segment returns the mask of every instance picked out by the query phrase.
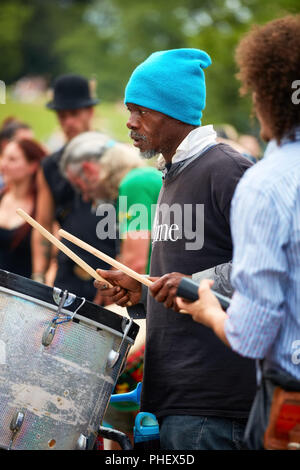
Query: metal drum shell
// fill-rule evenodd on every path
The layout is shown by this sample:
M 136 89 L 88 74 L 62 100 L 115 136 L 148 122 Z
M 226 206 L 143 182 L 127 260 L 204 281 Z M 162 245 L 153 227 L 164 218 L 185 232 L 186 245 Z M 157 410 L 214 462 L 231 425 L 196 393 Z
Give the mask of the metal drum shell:
M 108 310 L 86 301 L 79 309 L 72 320 L 57 326 L 53 340 L 49 346 L 44 346 L 41 341 L 43 333 L 55 314 L 57 305 L 53 299 L 53 289 L 17 275 L 0 270 L 0 447 L 24 450 L 74 449 L 86 447 L 83 437 L 87 438 L 87 448 L 92 448 L 99 427 L 109 402 L 110 397 L 129 350 L 138 332 L 138 326 L 133 323 L 119 353 L 119 358 L 113 367 L 108 366 L 108 355 L 111 350 L 118 351 L 123 338 L 125 326 L 128 320 Z M 16 412 L 24 413 L 24 419 L 20 429 L 14 432 L 11 427 L 12 420 Z M 61 311 L 65 314 L 73 312 L 82 304 L 82 299 L 76 297 L 73 303 Z

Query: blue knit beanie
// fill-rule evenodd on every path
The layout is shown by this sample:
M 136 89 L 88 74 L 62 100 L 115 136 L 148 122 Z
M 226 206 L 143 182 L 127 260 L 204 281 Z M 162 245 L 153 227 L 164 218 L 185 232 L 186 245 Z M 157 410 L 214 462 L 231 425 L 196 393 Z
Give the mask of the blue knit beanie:
M 151 55 L 133 71 L 125 90 L 125 103 L 131 103 L 155 110 L 186 123 L 197 126 L 201 124 L 202 111 L 205 107 L 206 91 L 204 71 L 202 70 L 211 65 L 211 59 L 207 53 L 198 49 L 191 49 L 183 48 L 156 52 Z

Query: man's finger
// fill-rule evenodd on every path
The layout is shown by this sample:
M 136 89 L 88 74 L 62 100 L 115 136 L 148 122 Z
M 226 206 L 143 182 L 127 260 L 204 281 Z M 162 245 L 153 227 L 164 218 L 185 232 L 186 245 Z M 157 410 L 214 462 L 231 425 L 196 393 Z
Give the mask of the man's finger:
M 180 297 L 176 297 L 176 302 L 179 308 L 182 309 L 186 309 L 188 305 L 190 305 L 191 302 L 188 302 L 184 299 Z M 184 313 L 186 313 L 185 311 Z
M 103 288 L 103 283 L 99 281 L 94 281 L 94 287 L 98 290 L 100 290 L 102 295 L 105 296 L 112 296 L 116 294 L 121 291 L 121 288 L 119 286 L 113 287 L 109 288 L 111 287 L 106 286 L 106 288 Z
M 160 281 L 161 287 L 156 293 L 152 293 L 153 297 L 159 302 L 165 302 L 168 297 L 174 297 L 174 295 L 172 293 L 172 285 L 168 280 L 164 279 L 163 281 L 163 279 Z
M 109 283 L 114 284 L 116 283 L 119 277 L 120 273 L 119 271 L 109 270 L 104 270 L 99 268 L 95 270 L 102 278 L 107 279 Z
M 122 299 L 126 298 L 128 302 L 129 299 L 128 292 L 122 289 L 122 290 L 112 297 L 113 301 L 116 303 L 120 301 Z
M 149 289 L 154 297 L 157 293 L 162 287 L 164 283 L 164 281 L 163 277 L 162 277 L 155 281 L 153 285 L 149 287 Z
M 179 313 L 184 314 L 190 315 L 191 314 L 183 309 L 181 309 L 180 308 Z
M 174 304 L 176 305 L 175 299 L 177 290 L 177 288 L 173 287 L 169 289 L 168 288 L 168 293 L 166 298 L 164 302 L 165 307 L 168 308 L 174 308 Z
M 97 288 L 101 290 L 103 290 L 108 289 L 108 285 L 106 284 L 100 284 Z
M 124 296 L 120 299 L 115 302 L 118 305 L 122 307 L 126 307 L 128 303 L 129 302 L 130 302 L 129 298 L 126 294 L 126 296 Z
M 214 283 L 214 281 L 209 279 L 203 279 L 200 283 L 198 290 L 199 298 L 202 292 L 202 295 L 205 291 L 210 290 Z
M 107 273 L 108 275 L 109 271 L 98 268 L 97 270 L 96 268 L 96 272 L 102 277 L 106 279 L 107 277 Z

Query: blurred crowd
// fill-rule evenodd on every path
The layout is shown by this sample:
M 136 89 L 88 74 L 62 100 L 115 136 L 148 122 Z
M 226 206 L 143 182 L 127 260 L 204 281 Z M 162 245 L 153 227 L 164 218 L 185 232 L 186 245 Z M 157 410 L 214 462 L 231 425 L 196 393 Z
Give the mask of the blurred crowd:
M 140 156 L 134 146 L 120 142 L 93 127 L 94 108 L 99 101 L 91 96 L 87 79 L 76 75 L 66 75 L 58 78 L 54 84 L 54 98 L 46 105 L 55 112 L 61 130 L 66 141 L 54 151 L 47 143 L 37 141 L 34 130 L 26 122 L 9 116 L 0 124 L 0 268 L 48 285 L 64 289 L 105 307 L 105 299 L 94 287 L 93 278 L 64 254 L 51 245 L 38 231 L 34 230 L 15 213 L 20 207 L 51 233 L 57 236 L 60 227 L 141 274 L 148 274 L 151 249 L 151 230 L 154 214 L 150 208 L 156 204 L 162 184 L 161 172 Z M 260 142 L 253 135 L 241 135 L 230 125 L 215 126 L 219 142 L 227 142 L 252 162 L 256 162 L 261 156 Z M 116 393 L 134 390 L 137 382 L 142 381 L 143 371 L 145 333 L 143 328 L 141 336 L 133 353 L 128 360 L 127 367 L 116 385 Z M 139 408 L 125 403 L 121 407 L 110 405 L 106 414 L 106 420 L 131 435 L 133 420 Z M 107 203 L 116 208 L 116 224 L 113 231 L 105 239 L 98 231 L 100 223 L 104 230 L 106 219 L 105 208 Z M 61 240 L 93 268 L 111 269 L 105 263 L 63 239 Z M 132 210 L 135 204 L 143 204 L 149 215 L 134 230 L 129 223 L 134 217 Z M 120 207 L 120 197 L 126 198 L 126 211 Z
M 82 77 L 65 75 L 57 80 L 55 86 L 55 99 L 47 105 L 56 113 L 59 125 L 65 137 L 65 143 L 54 152 L 49 150 L 47 143 L 36 141 L 34 129 L 25 121 L 9 115 L 1 124 L 0 133 L 0 265 L 2 269 L 43 282 L 49 285 L 57 284 L 91 300 L 101 303 L 92 284 L 92 279 L 70 260 L 47 244 L 38 233 L 33 234 L 31 228 L 14 212 L 18 207 L 22 208 L 36 219 L 51 232 L 57 234 L 58 229 L 62 227 L 95 245 L 102 251 L 120 260 L 133 269 L 143 274 L 148 272 L 149 266 L 151 219 L 146 227 L 139 227 L 140 239 L 127 233 L 120 245 L 118 235 L 112 239 L 100 239 L 96 234 L 96 227 L 101 217 L 95 215 L 96 205 L 109 202 L 118 206 L 118 196 L 123 195 L 128 196 L 131 203 L 155 204 L 161 186 L 159 173 L 151 165 L 147 165 L 131 145 L 118 142 L 98 131 L 91 132 L 93 128 L 93 110 L 98 101 L 91 97 L 87 80 Z M 226 124 L 215 126 L 219 142 L 226 142 L 252 161 L 257 161 L 261 156 L 262 149 L 259 140 L 252 135 L 239 135 L 233 126 Z M 64 174 L 58 164 L 64 153 L 64 161 L 73 157 L 72 151 L 78 164 L 82 164 L 81 170 L 83 178 L 94 178 L 96 191 L 92 193 L 84 189 L 84 184 L 77 175 L 72 177 L 72 160 L 68 170 L 64 164 Z M 144 177 L 153 183 L 151 195 L 136 190 L 144 187 Z M 89 258 L 88 261 L 96 267 L 105 267 L 101 261 Z M 121 219 L 128 219 L 128 215 L 121 213 Z M 102 168 L 99 167 L 100 157 Z
M 95 107 L 99 102 L 89 81 L 78 74 L 61 75 L 54 80 L 52 99 L 45 105 L 54 113 L 64 140 L 55 147 L 39 141 L 26 121 L 8 115 L 0 129 L 0 268 L 32 280 L 26 283 L 54 286 L 94 303 L 93 309 L 109 316 L 115 311 L 145 324 L 140 341 L 136 341 L 114 386 L 114 394 L 132 391 L 139 381 L 143 383 L 139 406 L 126 403 L 119 407 L 110 402 L 104 416 L 104 423 L 126 433 L 133 440 L 134 419 L 139 409 L 153 415 L 159 426 L 160 450 L 300 449 L 300 376 L 298 364 L 300 327 L 297 306 L 299 302 L 299 252 L 300 108 L 293 92 L 299 69 L 300 19 L 299 15 L 276 20 L 251 30 L 239 44 L 235 54 L 242 94 L 250 94 L 260 136 L 239 133 L 230 123 L 200 124 L 206 103 L 205 69 L 213 63 L 206 51 L 185 48 L 154 52 L 134 70 L 125 88 L 124 101 L 129 114 L 127 125 L 133 145 L 123 142 L 95 127 Z M 18 214 L 19 207 L 51 234 L 64 236 L 63 243 L 101 276 L 100 280 L 57 248 L 36 228 L 32 229 Z M 67 232 L 104 254 L 108 263 L 70 242 Z M 125 266 L 114 269 L 108 257 L 118 260 Z M 21 95 L 29 84 L 20 82 L 18 90 Z M 133 275 L 126 267 L 148 278 Z M 127 334 L 125 329 L 119 352 Z M 294 404 L 289 410 L 283 405 Z

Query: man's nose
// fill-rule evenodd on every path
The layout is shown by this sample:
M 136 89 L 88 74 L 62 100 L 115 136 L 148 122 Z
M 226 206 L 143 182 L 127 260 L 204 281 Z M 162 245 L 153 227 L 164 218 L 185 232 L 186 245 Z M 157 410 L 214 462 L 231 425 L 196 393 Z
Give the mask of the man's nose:
M 136 114 L 137 113 L 130 113 L 129 120 L 128 118 L 127 124 L 126 124 L 129 129 L 137 129 L 139 124 L 138 125 L 138 120 Z
M 75 121 L 73 116 L 68 116 L 64 119 L 64 123 L 66 127 L 73 127 Z

